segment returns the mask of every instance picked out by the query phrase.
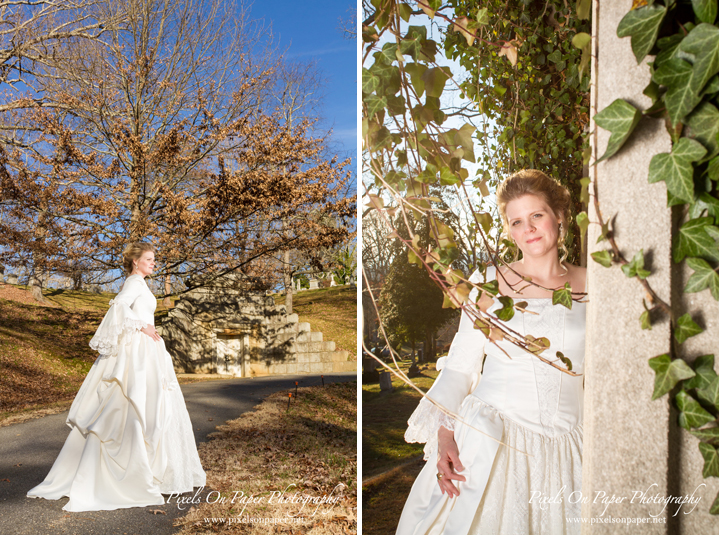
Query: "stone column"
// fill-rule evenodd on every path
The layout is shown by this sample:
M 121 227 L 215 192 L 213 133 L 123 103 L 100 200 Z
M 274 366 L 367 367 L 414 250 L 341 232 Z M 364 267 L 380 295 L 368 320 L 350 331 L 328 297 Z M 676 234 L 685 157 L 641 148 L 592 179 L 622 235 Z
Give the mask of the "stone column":
M 588 268 L 587 348 L 585 374 L 584 447 L 582 493 L 584 518 L 657 518 L 661 521 L 620 529 L 613 523 L 583 524 L 582 534 L 604 534 L 624 532 L 655 534 L 694 533 L 718 533 L 719 520 L 707 513 L 719 487 L 716 481 L 701 479 L 702 459 L 695 439 L 676 425 L 677 415 L 666 396 L 651 402 L 655 373 L 648 367 L 648 359 L 671 351 L 670 324 L 666 317 L 653 325 L 652 331 L 639 328 L 645 292 L 636 279 L 628 279 L 616 265 L 608 269 L 589 259 Z M 676 317 L 697 306 L 717 312 L 716 303 L 708 292 L 678 298 L 688 275 L 685 267 L 671 265 L 672 210 L 667 207 L 665 183 L 647 184 L 648 166 L 653 155 L 671 150 L 671 141 L 661 120 L 643 119 L 629 141 L 614 157 L 590 168 L 590 194 L 596 183 L 600 211 L 605 221 L 612 220 L 616 242 L 627 260 L 643 248 L 652 286 L 661 299 L 671 304 Z M 629 38 L 617 38 L 616 31 L 621 18 L 631 9 L 632 0 L 593 3 L 593 30 L 592 115 L 621 97 L 640 109 L 647 109 L 652 103 L 642 92 L 651 79 L 646 61 L 637 66 Z M 719 342 L 717 325 L 719 313 L 703 316 L 707 331 L 685 343 L 682 349 L 696 356 L 712 352 Z M 675 509 L 654 503 L 641 503 L 635 492 L 646 492 L 647 496 L 702 496 L 696 508 L 686 503 L 675 516 Z M 592 124 L 593 161 L 604 153 L 610 133 Z M 601 230 L 598 225 L 590 225 L 588 233 L 589 253 L 610 248 L 606 242 L 596 243 Z M 592 195 L 589 212 L 590 222 L 598 221 Z M 608 506 L 601 499 L 624 499 Z

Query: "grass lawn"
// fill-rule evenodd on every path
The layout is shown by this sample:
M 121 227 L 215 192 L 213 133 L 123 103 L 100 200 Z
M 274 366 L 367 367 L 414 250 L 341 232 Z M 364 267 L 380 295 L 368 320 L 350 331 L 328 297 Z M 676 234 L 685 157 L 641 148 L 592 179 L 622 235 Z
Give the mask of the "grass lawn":
M 394 532 L 403 506 L 414 479 L 423 465 L 423 444 L 409 444 L 403 441 L 408 419 L 422 396 L 394 376 L 392 381 L 394 391 L 382 394 L 378 384 L 363 384 L 362 390 L 363 448 L 363 481 L 362 493 L 363 497 L 363 533 L 377 535 Z M 414 383 L 425 392 L 430 388 L 438 374 L 433 363 L 421 365 L 421 376 L 413 378 Z M 401 361 L 400 368 L 406 372 L 410 365 L 410 361 Z
M 184 517 L 175 521 L 181 528 L 177 535 L 216 533 L 273 534 L 280 533 L 309 533 L 320 535 L 357 533 L 356 383 L 337 383 L 324 386 L 300 388 L 288 407 L 287 392 L 279 392 L 270 396 L 254 410 L 217 428 L 210 442 L 200 444 L 198 450 L 207 475 L 207 487 L 214 490 L 213 499 L 203 500 Z M 278 496 L 286 490 L 285 497 L 299 496 L 294 502 L 279 503 Z M 254 495 L 255 503 L 241 504 L 239 499 Z M 252 519 L 268 519 L 263 523 L 251 523 Z M 277 523 L 284 519 L 297 519 L 292 523 Z
M 335 341 L 337 350 L 345 350 L 349 352 L 351 359 L 355 360 L 357 352 L 357 291 L 355 286 L 341 286 L 315 290 L 308 290 L 293 294 L 293 312 L 299 315 L 299 322 L 309 322 L 313 331 L 322 332 L 324 341 Z M 285 303 L 285 295 L 275 294 L 275 303 L 280 305 Z

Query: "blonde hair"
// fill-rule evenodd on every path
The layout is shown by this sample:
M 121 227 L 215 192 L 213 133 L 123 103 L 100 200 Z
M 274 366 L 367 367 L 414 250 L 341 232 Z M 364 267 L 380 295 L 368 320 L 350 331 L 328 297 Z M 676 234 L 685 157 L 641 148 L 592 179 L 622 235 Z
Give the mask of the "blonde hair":
M 128 275 L 132 273 L 134 261 L 138 260 L 144 252 L 150 251 L 155 252 L 154 247 L 148 243 L 144 242 L 135 242 L 127 245 L 127 246 L 123 252 L 123 268 Z
M 534 195 L 544 200 L 554 213 L 561 224 L 558 239 L 558 247 L 561 252 L 560 263 L 568 257 L 568 251 L 564 242 L 566 237 L 571 216 L 571 197 L 568 189 L 556 180 L 537 170 L 531 169 L 526 169 L 517 172 L 506 178 L 497 188 L 496 195 L 499 210 L 502 218 L 505 235 L 509 238 L 510 232 L 506 212 L 506 207 L 509 202 L 528 194 Z

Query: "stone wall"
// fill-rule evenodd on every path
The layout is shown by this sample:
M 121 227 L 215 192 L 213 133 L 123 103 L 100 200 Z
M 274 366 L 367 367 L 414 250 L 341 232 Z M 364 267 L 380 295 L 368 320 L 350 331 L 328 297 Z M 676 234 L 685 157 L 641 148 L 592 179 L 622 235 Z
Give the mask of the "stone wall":
M 275 374 L 327 373 L 356 370 L 356 361 L 350 358 L 347 351 L 336 351 L 334 342 L 324 342 L 322 332 L 312 332 L 309 323 L 300 323 L 297 314 L 286 314 L 284 305 L 275 305 L 274 297 L 265 295 L 265 288 L 242 276 L 232 275 L 219 280 L 190 280 L 190 286 L 201 284 L 184 294 L 157 327 L 175 363 L 176 371 L 183 373 L 214 373 L 246 377 Z
M 715 479 L 703 480 L 701 476 L 702 459 L 695 439 L 677 425 L 677 412 L 669 405 L 668 396 L 651 402 L 655 373 L 648 367 L 648 359 L 671 351 L 671 328 L 667 318 L 653 325 L 652 331 L 640 329 L 639 317 L 643 310 L 644 291 L 636 280 L 627 278 L 617 266 L 608 269 L 590 260 L 588 266 L 587 352 L 586 356 L 584 449 L 582 493 L 587 502 L 582 505 L 584 518 L 659 518 L 659 522 L 619 528 L 614 523 L 584 523 L 581 533 L 596 534 L 627 532 L 659 534 L 690 533 L 719 533 L 719 521 L 707 512 L 719 488 Z M 673 213 L 667 206 L 665 183 L 647 184 L 648 166 L 653 155 L 671 150 L 670 139 L 661 121 L 644 118 L 630 140 L 614 157 L 590 168 L 590 175 L 598 190 L 599 207 L 605 221 L 612 220 L 615 237 L 624 256 L 629 259 L 642 248 L 652 274 L 649 282 L 661 298 L 672 305 L 675 316 L 704 307 L 703 325 L 707 330 L 682 345 L 688 359 L 714 351 L 719 342 L 717 305 L 708 292 L 678 297 L 688 275 L 685 266 L 673 266 L 671 260 Z M 651 77 L 646 62 L 637 66 L 629 39 L 616 37 L 618 23 L 631 8 L 631 0 L 603 3 L 595 1 L 593 9 L 593 33 L 592 114 L 600 111 L 620 97 L 643 110 L 652 102 L 642 94 Z M 648 496 L 691 496 L 702 497 L 696 509 L 686 505 L 675 515 L 675 507 L 632 500 L 636 492 L 646 492 Z M 604 153 L 610 133 L 593 125 L 593 161 Z M 590 224 L 588 235 L 589 253 L 607 248 L 606 242 L 596 243 L 600 228 Z M 613 497 L 625 499 L 608 507 L 602 500 Z M 589 221 L 597 221 L 597 215 L 590 201 Z

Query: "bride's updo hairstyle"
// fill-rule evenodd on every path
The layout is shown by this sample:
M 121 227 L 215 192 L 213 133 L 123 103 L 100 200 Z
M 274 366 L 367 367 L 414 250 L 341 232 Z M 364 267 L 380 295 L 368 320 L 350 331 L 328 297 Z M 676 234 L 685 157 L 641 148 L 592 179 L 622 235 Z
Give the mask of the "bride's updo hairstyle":
M 123 252 L 123 266 L 125 271 L 128 275 L 132 273 L 133 267 L 133 262 L 139 259 L 145 251 L 150 251 L 155 252 L 154 247 L 148 243 L 144 242 L 135 242 L 128 245 Z
M 506 207 L 509 202 L 528 194 L 534 195 L 544 200 L 553 211 L 556 217 L 561 223 L 558 239 L 558 246 L 561 252 L 560 262 L 567 258 L 568 251 L 564 243 L 568 228 L 568 224 L 571 219 L 570 207 L 571 199 L 568 189 L 556 180 L 537 170 L 531 169 L 526 169 L 517 172 L 505 179 L 497 188 L 496 195 L 499 210 L 502 218 L 505 235 L 509 238 L 510 231 L 506 213 Z

